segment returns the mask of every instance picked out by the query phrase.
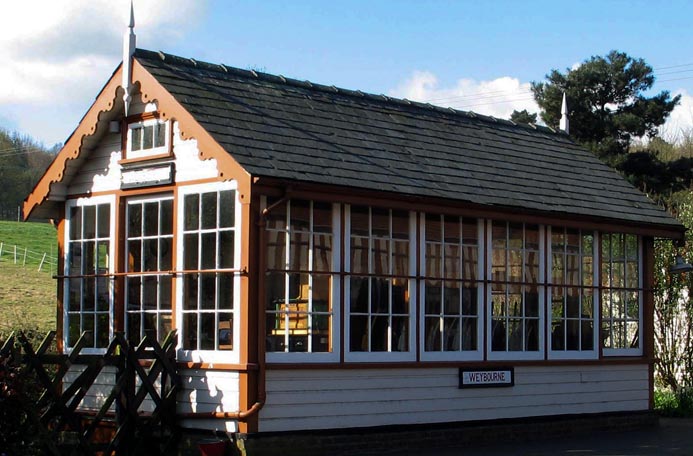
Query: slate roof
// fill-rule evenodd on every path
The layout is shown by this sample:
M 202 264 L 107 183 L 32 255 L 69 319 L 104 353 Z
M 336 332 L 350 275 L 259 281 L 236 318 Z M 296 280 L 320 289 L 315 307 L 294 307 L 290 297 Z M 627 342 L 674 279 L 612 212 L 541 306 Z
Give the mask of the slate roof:
M 166 54 L 138 49 L 134 56 L 251 175 L 344 186 L 362 189 L 453 200 L 502 209 L 527 210 L 549 214 L 586 216 L 612 221 L 683 228 L 676 220 L 589 152 L 572 142 L 568 136 L 545 127 L 518 126 L 510 122 L 480 115 L 332 87 L 182 58 Z

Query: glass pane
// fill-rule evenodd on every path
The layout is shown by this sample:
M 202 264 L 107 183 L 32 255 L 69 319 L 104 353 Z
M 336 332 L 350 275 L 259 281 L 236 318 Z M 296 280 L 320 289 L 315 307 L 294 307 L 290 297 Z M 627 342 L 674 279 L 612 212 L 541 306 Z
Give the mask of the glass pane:
M 93 347 L 95 346 L 94 342 L 95 338 L 94 327 L 94 314 L 89 314 L 87 315 L 82 315 L 82 330 L 84 333 L 85 339 L 87 342 L 87 347 Z
M 567 320 L 566 347 L 567 350 L 580 350 L 580 320 Z
M 530 320 L 526 320 L 526 351 L 539 351 L 539 319 L 532 319 Z
M 143 127 L 143 138 L 142 145 L 143 143 L 142 149 L 146 150 L 153 148 L 154 129 L 154 125 L 148 125 Z
M 581 240 L 579 231 L 575 230 L 569 229 L 566 234 L 566 252 L 570 254 L 580 254 L 580 248 Z
M 200 274 L 200 309 L 215 309 L 216 303 L 216 274 Z
M 376 238 L 372 240 L 372 268 L 371 272 L 376 274 L 385 275 L 390 274 L 390 240 L 386 239 L 380 239 Z
M 426 254 L 425 267 L 425 275 L 431 277 L 442 277 L 442 245 L 437 243 L 426 243 L 426 249 L 425 256 Z
M 398 276 L 409 276 L 409 241 L 392 241 L 393 249 L 392 274 Z
M 146 310 L 156 310 L 158 307 L 158 294 L 157 277 L 153 276 L 146 276 L 142 278 L 143 286 L 143 308 Z
M 154 125 L 155 129 L 154 147 L 163 147 L 166 142 L 166 123 L 158 123 Z
M 141 332 L 141 314 L 137 313 L 127 313 L 127 329 L 128 341 L 133 344 L 137 344 L 140 342 Z
M 143 324 L 144 336 L 149 338 L 153 340 L 158 340 L 158 328 L 157 313 L 144 313 L 143 316 Z
M 474 316 L 478 315 L 477 306 L 478 308 L 477 299 L 478 297 L 476 285 L 477 284 L 471 283 L 464 285 L 462 292 L 462 314 L 469 316 Z
M 167 271 L 172 269 L 172 238 L 161 238 L 159 241 L 159 250 L 160 258 L 159 269 L 163 271 Z
M 171 290 L 172 278 L 169 276 L 159 276 L 159 302 L 158 309 L 161 310 L 168 311 L 172 310 Z
M 131 133 L 131 151 L 137 151 L 142 149 L 142 126 L 132 127 L 130 131 Z
M 234 231 L 223 231 L 219 233 L 219 239 L 220 243 L 219 248 L 219 268 L 234 268 Z
M 445 283 L 445 287 L 443 291 L 444 295 L 444 313 L 447 315 L 459 315 L 460 313 L 461 305 L 460 301 L 461 297 L 460 288 L 460 282 L 455 282 L 449 281 Z
M 70 239 L 73 240 L 82 239 L 82 207 L 72 207 L 70 210 Z
M 442 235 L 441 216 L 437 215 L 426 214 L 426 241 L 442 242 Z
M 217 224 L 217 192 L 211 192 L 202 194 L 202 220 L 201 229 L 209 229 L 216 228 Z
M 161 227 L 161 235 L 169 235 L 173 233 L 173 201 L 169 199 L 160 201 L 161 209 L 161 217 L 160 221 Z
M 145 239 L 143 244 L 144 266 L 144 271 L 154 271 L 158 270 L 158 239 L 154 238 L 155 239 Z
M 332 236 L 327 234 L 317 234 L 313 236 L 313 263 L 312 270 L 320 272 L 328 272 L 332 270 Z
M 97 287 L 96 293 L 97 311 L 109 311 L 110 306 L 109 295 L 110 297 L 109 282 L 108 278 L 104 277 L 102 277 L 95 279 Z
M 463 232 L 463 243 L 467 245 L 478 245 L 478 230 L 477 221 L 473 219 L 464 219 L 462 228 Z
M 184 229 L 187 231 L 193 230 L 197 230 L 199 226 L 199 194 L 190 194 L 185 196 L 184 201 Z
M 106 204 L 102 204 L 98 206 L 98 225 L 97 234 L 99 238 L 106 238 L 110 237 L 110 205 Z
M 364 277 L 351 277 L 350 282 L 350 313 L 367 313 L 369 306 L 369 279 Z
M 128 248 L 128 259 L 127 270 L 131 272 L 141 272 L 143 267 L 142 260 L 142 255 L 141 251 L 142 247 L 141 241 L 137 240 L 129 240 L 127 244 Z
M 350 321 L 350 334 L 349 343 L 350 351 L 369 351 L 369 333 L 368 316 L 351 316 Z
M 389 313 L 389 282 L 385 279 L 372 278 L 370 281 L 371 283 L 371 312 L 385 314 Z
M 463 326 L 462 331 L 462 350 L 470 351 L 477 349 L 477 318 L 462 318 L 462 322 Z
M 218 274 L 218 308 L 221 310 L 233 310 L 233 274 L 229 273 Z
M 532 250 L 539 250 L 539 227 L 536 225 L 525 225 L 525 248 Z
M 158 202 L 152 202 L 144 204 L 144 236 L 155 236 L 159 234 L 158 230 L 159 222 L 159 206 Z
M 392 345 L 391 350 L 394 352 L 403 352 L 409 350 L 408 331 L 408 325 L 409 317 L 392 317 Z
M 561 253 L 555 253 L 555 251 L 552 255 L 552 284 L 565 284 L 564 276 L 565 272 L 565 267 L 564 263 L 565 259 L 565 255 Z
M 158 313 L 158 331 L 159 343 L 162 343 L 170 332 L 172 328 L 172 315 L 169 313 Z
M 140 237 L 142 234 L 141 223 L 142 225 L 142 206 L 139 204 L 128 204 L 128 230 L 127 237 Z
M 331 311 L 330 301 L 331 303 L 330 294 L 330 289 L 331 277 L 327 275 L 314 275 L 312 279 L 312 306 L 313 312 L 327 312 Z
M 374 352 L 388 351 L 389 331 L 389 316 L 371 316 L 371 344 L 370 349 Z
M 234 227 L 235 223 L 235 191 L 233 190 L 220 191 L 219 212 L 219 228 Z
M 310 242 L 311 234 L 299 232 L 290 234 L 290 262 L 289 269 L 297 271 L 309 271 L 309 260 Z
M 332 233 L 332 203 L 313 202 L 313 231 L 323 233 Z
M 408 296 L 408 280 L 404 279 L 396 279 L 392 279 L 392 313 L 403 315 L 408 314 L 409 309 Z
M 285 284 L 286 278 L 284 273 L 267 273 L 265 281 L 267 303 L 266 301 L 266 309 L 269 311 L 279 311 L 282 305 L 285 301 Z
M 84 228 L 83 226 L 84 239 L 94 239 L 96 236 L 96 210 L 94 206 L 85 206 L 83 210 L 84 210 L 84 216 L 83 220 Z
M 536 289 L 525 289 L 525 316 L 532 317 L 539 317 L 539 295 Z
M 519 223 L 509 223 L 508 240 L 508 248 L 513 249 L 521 249 L 524 247 L 523 236 L 523 224 Z
M 477 280 L 478 260 L 478 249 L 475 247 L 465 246 L 463 249 L 463 273 L 462 278 L 470 280 Z
M 272 209 L 268 213 L 266 217 L 266 228 L 268 229 L 287 230 L 286 209 L 287 204 L 288 203 L 284 202 L 275 206 L 274 205 L 279 199 L 267 197 L 267 207 Z
M 444 266 L 445 278 L 452 279 L 457 279 L 462 277 L 460 270 L 460 264 L 461 260 L 460 255 L 461 253 L 459 245 L 453 244 L 445 244 L 444 249 Z
M 365 237 L 352 237 L 350 251 L 351 249 L 351 272 L 356 273 L 369 273 L 369 239 Z
M 212 313 L 202 313 L 200 316 L 200 323 L 199 346 L 200 350 L 214 350 L 215 346 L 215 333 L 216 335 L 215 320 L 216 314 Z
M 310 202 L 303 200 L 291 200 L 290 205 L 290 230 L 295 231 L 310 231 Z
M 286 233 L 279 231 L 266 231 L 267 241 L 267 269 L 273 270 L 282 270 L 286 268 L 285 247 Z
M 369 218 L 369 208 L 365 206 L 351 206 L 351 234 L 359 236 L 369 236 L 370 232 L 369 225 L 370 227 Z
M 184 268 L 188 270 L 195 270 L 199 269 L 198 262 L 198 235 L 194 233 L 192 234 L 186 234 L 184 237 Z
M 441 339 L 442 335 L 441 328 L 441 323 L 442 319 L 438 317 L 427 317 L 425 320 L 425 351 L 441 351 Z
M 201 239 L 202 243 L 201 248 L 202 255 L 201 256 L 201 269 L 216 269 L 217 253 L 217 232 L 206 232 L 201 234 Z
M 372 208 L 371 212 L 372 236 L 390 238 L 390 214 L 389 210 L 385 209 L 377 208 Z
M 442 307 L 441 304 L 441 281 L 433 281 L 427 280 L 425 287 L 425 313 L 428 315 L 440 315 Z
M 630 260 L 638 260 L 638 239 L 636 235 L 630 235 L 625 235 L 625 238 L 626 258 Z
M 504 319 L 492 319 L 492 351 L 505 351 L 507 350 L 506 346 L 507 336 L 505 321 Z
M 505 222 L 494 221 L 492 227 L 492 243 L 493 249 L 505 249 L 507 246 L 507 239 L 506 241 L 507 233 L 507 227 Z
M 233 315 L 230 313 L 219 313 L 218 332 L 218 349 L 223 350 L 233 350 Z
M 183 349 L 194 350 L 198 349 L 197 342 L 197 313 L 183 313 Z
M 409 216 L 408 212 L 404 211 L 392 211 L 392 237 L 396 239 L 409 240 Z
M 460 329 L 460 318 L 458 317 L 450 318 L 452 317 L 445 317 L 444 320 L 444 351 L 460 351 L 460 342 L 461 338 Z
M 183 282 L 183 306 L 184 310 L 196 310 L 198 307 L 198 278 L 199 274 L 185 274 Z

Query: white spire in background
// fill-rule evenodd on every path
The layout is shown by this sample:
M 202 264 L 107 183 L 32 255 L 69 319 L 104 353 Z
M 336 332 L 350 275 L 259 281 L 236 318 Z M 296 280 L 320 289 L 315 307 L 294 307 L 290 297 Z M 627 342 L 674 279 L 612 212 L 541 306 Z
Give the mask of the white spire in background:
M 134 11 L 133 0 L 131 0 L 130 17 L 128 27 L 124 35 L 123 50 L 123 59 L 122 86 L 124 90 L 123 98 L 124 102 L 125 116 L 127 116 L 131 99 L 132 60 L 132 56 L 134 55 L 136 44 L 136 37 L 134 33 L 134 28 L 135 24 L 134 17 Z
M 565 133 L 569 134 L 569 125 L 568 112 L 566 94 L 564 91 L 563 94 L 561 112 L 561 117 L 559 126 L 560 130 L 564 131 Z

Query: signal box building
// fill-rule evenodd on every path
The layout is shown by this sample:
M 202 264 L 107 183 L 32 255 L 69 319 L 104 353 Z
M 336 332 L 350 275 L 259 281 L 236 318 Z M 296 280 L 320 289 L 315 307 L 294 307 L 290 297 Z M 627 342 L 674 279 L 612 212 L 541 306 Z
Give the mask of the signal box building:
M 244 70 L 138 49 L 119 66 L 24 204 L 27 219 L 53 219 L 57 223 L 63 271 L 58 281 L 59 349 L 68 353 L 82 331 L 91 331 L 90 350 L 99 354 L 117 331 L 135 343 L 148 335 L 162 340 L 172 328 L 178 331 L 177 361 L 185 386 L 177 401 L 183 425 L 248 434 L 506 420 L 516 418 L 652 411 L 653 401 L 653 238 L 683 238 L 683 226 L 562 132 L 439 107 Z

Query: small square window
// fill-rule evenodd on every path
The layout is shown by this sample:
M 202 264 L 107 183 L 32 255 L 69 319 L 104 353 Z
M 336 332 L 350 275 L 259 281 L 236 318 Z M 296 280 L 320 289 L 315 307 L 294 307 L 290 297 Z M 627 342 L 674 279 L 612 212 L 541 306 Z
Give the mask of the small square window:
M 166 153 L 168 144 L 167 137 L 168 123 L 157 119 L 152 119 L 133 123 L 128 126 L 127 151 L 127 158 L 141 158 L 150 156 L 159 155 Z

